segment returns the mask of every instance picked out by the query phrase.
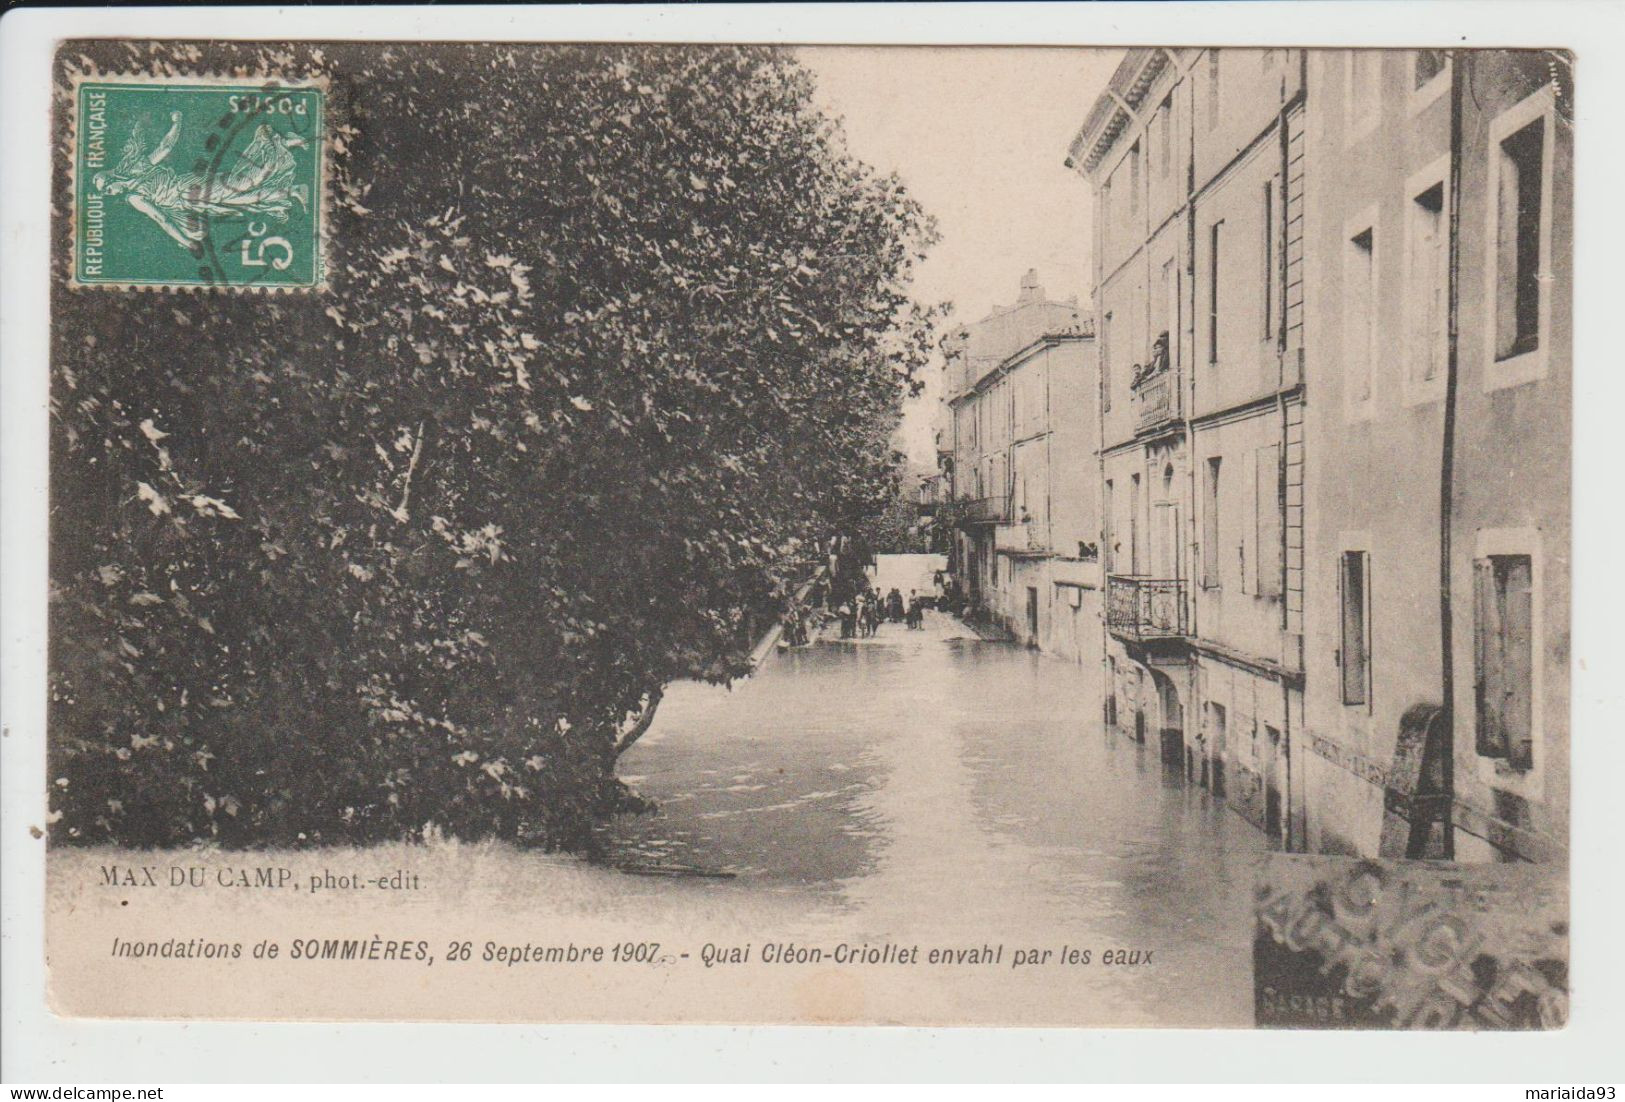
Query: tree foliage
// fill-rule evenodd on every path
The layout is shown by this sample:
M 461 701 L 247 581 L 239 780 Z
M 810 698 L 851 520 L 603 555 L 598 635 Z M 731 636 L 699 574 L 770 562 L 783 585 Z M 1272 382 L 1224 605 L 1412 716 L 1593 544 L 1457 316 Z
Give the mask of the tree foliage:
M 593 822 L 625 796 L 614 776 L 614 732 L 653 690 L 676 678 L 730 679 L 744 670 L 748 613 L 781 589 L 821 536 L 885 502 L 899 403 L 929 355 L 932 314 L 911 300 L 906 285 L 934 230 L 905 188 L 848 155 L 837 123 L 814 109 L 811 77 L 789 53 L 761 48 L 145 45 L 69 43 L 58 56 L 63 111 L 71 72 L 279 74 L 328 80 L 331 122 L 328 287 L 311 295 L 84 292 L 53 286 L 51 783 L 55 838 L 159 845 L 209 836 L 231 845 L 415 837 L 426 827 L 588 850 Z

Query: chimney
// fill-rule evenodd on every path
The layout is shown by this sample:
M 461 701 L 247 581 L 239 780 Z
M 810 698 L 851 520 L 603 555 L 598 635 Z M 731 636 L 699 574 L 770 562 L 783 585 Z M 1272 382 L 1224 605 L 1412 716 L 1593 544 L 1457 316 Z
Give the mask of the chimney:
M 1036 268 L 1028 270 L 1021 280 L 1020 291 L 1017 302 L 1017 306 L 1042 301 L 1043 299 L 1043 290 L 1038 281 L 1038 274 Z

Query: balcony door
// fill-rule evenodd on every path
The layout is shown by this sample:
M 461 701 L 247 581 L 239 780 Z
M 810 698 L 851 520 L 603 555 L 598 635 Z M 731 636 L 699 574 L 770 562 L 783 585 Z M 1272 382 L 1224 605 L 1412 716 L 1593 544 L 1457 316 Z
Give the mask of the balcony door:
M 1131 476 L 1130 513 L 1130 573 L 1137 576 L 1143 573 L 1143 565 L 1141 546 L 1141 527 L 1142 493 L 1141 476 L 1137 472 Z
M 1162 486 L 1162 500 L 1154 507 L 1153 530 L 1155 560 L 1151 565 L 1152 574 L 1157 578 L 1174 579 L 1180 578 L 1179 531 L 1180 514 L 1173 488 L 1173 470 L 1170 464 L 1165 468 Z

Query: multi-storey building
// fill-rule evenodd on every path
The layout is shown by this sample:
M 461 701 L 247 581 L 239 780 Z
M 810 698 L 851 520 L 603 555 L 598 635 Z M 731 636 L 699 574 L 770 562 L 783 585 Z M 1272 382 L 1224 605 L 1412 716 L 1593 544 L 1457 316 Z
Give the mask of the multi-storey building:
M 1095 311 L 1099 321 L 1103 550 L 1107 578 L 1106 717 L 1141 738 L 1157 737 L 1165 759 L 1219 794 L 1282 845 L 1295 845 L 1303 827 L 1291 818 L 1293 738 L 1302 724 L 1303 507 L 1302 248 L 1304 78 L 1301 50 L 1130 50 L 1072 145 L 1070 163 L 1091 181 L 1095 198 Z
M 1075 297 L 1066 302 L 1047 301 L 1033 271 L 1023 279 L 1017 302 L 951 334 L 943 341 L 945 402 L 951 416 L 952 454 L 950 463 L 955 537 L 951 560 L 975 610 L 996 619 L 1020 641 L 1091 662 L 1099 649 L 1099 575 L 1095 545 L 1099 526 L 1094 493 L 1095 435 L 1093 329 Z
M 1102 548 L 1107 576 L 1106 721 L 1161 741 L 1166 757 L 1288 848 L 1393 856 L 1553 859 L 1563 855 L 1567 829 L 1570 132 L 1564 58 L 1539 52 L 1130 50 L 1086 120 L 1068 159 L 1093 185 L 1100 392 Z
M 1540 51 L 1344 51 L 1309 54 L 1308 231 L 1310 440 L 1307 551 L 1307 752 L 1301 755 L 1308 845 L 1315 850 L 1470 860 L 1562 858 L 1568 832 L 1568 703 L 1571 147 L 1566 59 Z

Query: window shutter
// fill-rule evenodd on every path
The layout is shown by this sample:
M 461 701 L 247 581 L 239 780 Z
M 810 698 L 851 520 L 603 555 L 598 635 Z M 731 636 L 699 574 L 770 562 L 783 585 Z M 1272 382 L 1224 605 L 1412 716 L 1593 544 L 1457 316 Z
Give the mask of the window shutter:
M 1280 483 L 1279 445 L 1271 444 L 1259 449 L 1256 454 L 1255 497 L 1255 515 L 1256 543 L 1253 557 L 1257 567 L 1257 595 L 1268 598 L 1279 598 L 1281 594 L 1282 505 Z
M 1503 560 L 1503 631 L 1505 660 L 1502 717 L 1506 735 L 1509 761 L 1515 768 L 1526 769 L 1532 767 L 1532 695 L 1533 651 L 1531 561 L 1528 557 L 1518 556 Z
M 1506 734 L 1501 715 L 1503 680 L 1501 665 L 1501 628 L 1493 562 L 1488 558 L 1474 561 L 1476 703 L 1477 707 L 1477 752 L 1482 756 L 1504 758 L 1508 756 Z
M 1346 705 L 1363 705 L 1369 702 L 1368 684 L 1369 656 L 1367 644 L 1366 599 L 1367 582 L 1365 552 L 1347 551 L 1340 556 L 1339 564 L 1342 623 L 1341 645 L 1343 700 Z
M 1248 452 L 1245 458 L 1246 480 L 1242 529 L 1238 547 L 1238 554 L 1240 566 L 1240 591 L 1245 594 L 1258 592 L 1254 575 L 1257 559 L 1255 545 L 1257 538 L 1259 504 L 1258 493 L 1258 452 Z M 1252 517 L 1252 524 L 1247 523 L 1247 517 Z

